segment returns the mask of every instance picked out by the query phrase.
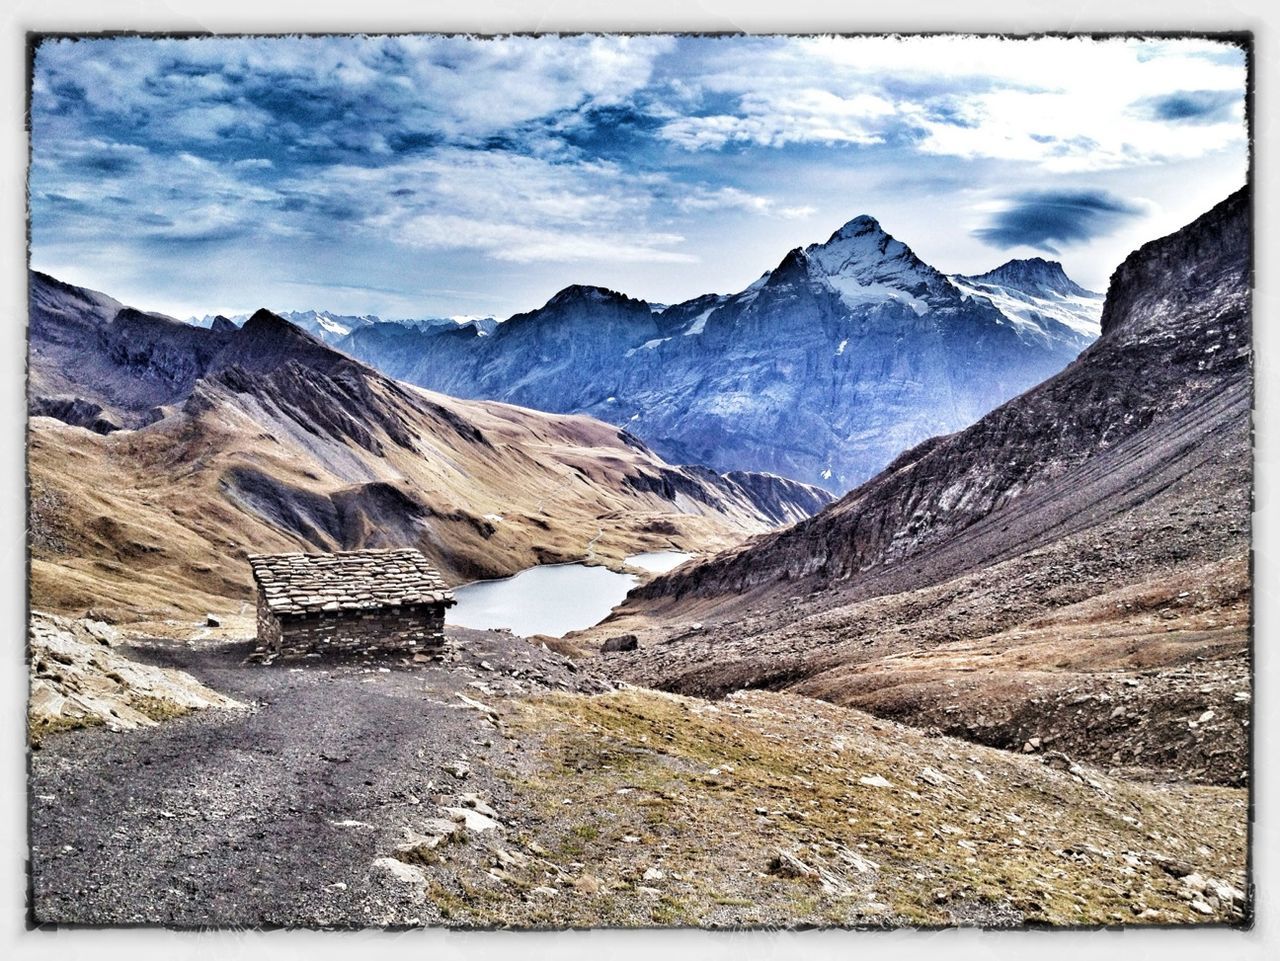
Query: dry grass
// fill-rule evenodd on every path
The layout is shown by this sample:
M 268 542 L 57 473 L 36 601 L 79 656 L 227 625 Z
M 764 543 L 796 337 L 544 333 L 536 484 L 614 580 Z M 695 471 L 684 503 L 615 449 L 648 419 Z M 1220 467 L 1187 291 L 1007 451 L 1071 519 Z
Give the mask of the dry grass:
M 511 720 L 513 730 L 534 743 L 515 782 L 531 836 L 551 861 L 597 882 L 594 892 L 568 891 L 553 903 L 497 887 L 487 899 L 465 900 L 451 910 L 458 923 L 567 924 L 883 925 L 1188 923 L 1207 920 L 1192 909 L 1183 884 L 1157 865 L 1162 858 L 1186 861 L 1202 874 L 1243 888 L 1246 794 L 1234 789 L 1151 786 L 1117 781 L 1084 769 L 1076 774 L 1047 767 L 1038 760 L 935 737 L 855 712 L 795 696 L 752 692 L 716 704 L 636 689 L 598 696 L 561 695 L 524 702 Z M 791 852 L 814 873 L 796 878 L 776 871 L 779 853 Z M 1225 906 L 1217 920 L 1239 919 Z

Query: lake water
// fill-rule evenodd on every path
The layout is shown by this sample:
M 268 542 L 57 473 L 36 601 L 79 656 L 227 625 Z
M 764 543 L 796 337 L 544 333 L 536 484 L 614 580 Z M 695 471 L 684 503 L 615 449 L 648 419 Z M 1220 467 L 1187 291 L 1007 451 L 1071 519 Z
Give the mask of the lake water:
M 672 550 L 663 550 L 640 553 L 628 556 L 625 560 L 625 565 L 653 573 L 664 573 L 677 567 L 694 556 L 693 554 Z
M 474 582 L 454 589 L 457 604 L 446 612 L 446 623 L 474 629 L 508 628 L 520 636 L 540 634 L 556 637 L 592 626 L 605 618 L 639 580 L 635 575 L 618 573 L 602 567 L 574 563 L 533 567 L 508 578 Z

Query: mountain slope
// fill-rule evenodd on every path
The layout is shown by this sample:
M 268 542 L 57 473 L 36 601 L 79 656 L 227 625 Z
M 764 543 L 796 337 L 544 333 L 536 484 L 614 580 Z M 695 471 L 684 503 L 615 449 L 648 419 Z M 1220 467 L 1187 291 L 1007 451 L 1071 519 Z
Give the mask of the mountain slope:
M 1206 778 L 1229 781 L 1245 777 L 1245 718 L 1248 710 L 1250 311 L 1249 197 L 1242 191 L 1179 232 L 1140 248 L 1115 272 L 1103 310 L 1101 338 L 1061 374 L 999 408 L 965 431 L 928 440 L 903 454 L 881 474 L 811 519 L 663 577 L 632 593 L 631 618 L 716 622 L 679 643 L 642 651 L 634 659 L 633 676 L 676 689 L 709 693 L 747 686 L 787 687 L 1016 748 L 1033 734 L 1046 734 L 1100 760 L 1158 768 L 1181 765 Z M 1079 707 L 1085 696 L 1136 702 L 1104 722 Z M 1188 728 L 1177 712 L 1193 710 L 1207 720 Z M 1127 685 L 1142 671 L 1152 671 L 1133 698 Z M 1134 725 L 1134 709 L 1152 724 Z
M 361 328 L 339 342 L 341 348 L 399 378 L 458 396 L 499 399 L 550 411 L 582 412 L 628 428 L 670 461 L 773 472 L 844 491 L 883 467 L 897 452 L 929 436 L 965 426 L 1001 402 L 1059 370 L 1095 337 L 1100 298 L 1069 282 L 1057 264 L 1018 271 L 1017 261 L 977 278 L 949 278 L 922 261 L 870 217 L 860 216 L 839 229 L 826 242 L 790 251 L 776 267 L 737 295 L 708 295 L 661 309 L 604 288 L 569 286 L 541 308 L 511 318 L 491 331 L 423 330 L 408 335 L 385 325 Z
M 34 396 L 29 449 L 33 603 L 59 612 L 92 607 L 120 619 L 227 609 L 228 599 L 250 596 L 246 552 L 412 545 L 423 549 L 453 581 L 512 573 L 532 564 L 586 558 L 615 563 L 632 551 L 652 548 L 715 549 L 826 504 L 825 493 L 781 478 L 724 476 L 705 469 L 672 467 L 626 432 L 586 417 L 550 415 L 496 403 L 468 403 L 397 383 L 327 346 L 278 316 L 260 310 L 233 333 L 205 329 L 124 308 L 107 299 L 32 275 L 33 306 L 32 383 L 57 384 L 88 404 L 97 404 L 134 426 L 99 432 L 43 415 Z M 64 336 L 61 316 L 76 333 Z

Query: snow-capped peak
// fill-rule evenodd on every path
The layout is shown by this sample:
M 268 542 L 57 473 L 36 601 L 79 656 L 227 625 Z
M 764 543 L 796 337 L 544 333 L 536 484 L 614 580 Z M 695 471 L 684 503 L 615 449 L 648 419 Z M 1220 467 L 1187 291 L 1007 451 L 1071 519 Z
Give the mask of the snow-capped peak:
M 788 255 L 777 272 L 788 279 L 802 264 L 811 280 L 825 283 L 838 292 L 842 300 L 851 306 L 890 301 L 906 304 L 919 314 L 930 311 L 930 294 L 952 295 L 943 275 L 919 259 L 908 246 L 885 232 L 877 220 L 869 215 L 860 215 L 845 223 L 824 243 L 814 244 Z
M 964 296 L 990 301 L 1024 336 L 1046 339 L 1069 339 L 1082 347 L 1099 335 L 1103 295 L 1083 288 L 1068 277 L 1060 263 L 1037 258 L 1012 260 L 986 273 L 971 276 L 956 275 L 949 279 Z
M 1064 296 L 1089 297 L 1101 296 L 1078 285 L 1067 276 L 1060 262 L 1035 257 L 1024 259 L 1013 259 L 983 274 L 962 277 L 965 281 L 981 284 L 995 284 L 1018 289 L 1028 293 L 1042 295 L 1052 293 Z

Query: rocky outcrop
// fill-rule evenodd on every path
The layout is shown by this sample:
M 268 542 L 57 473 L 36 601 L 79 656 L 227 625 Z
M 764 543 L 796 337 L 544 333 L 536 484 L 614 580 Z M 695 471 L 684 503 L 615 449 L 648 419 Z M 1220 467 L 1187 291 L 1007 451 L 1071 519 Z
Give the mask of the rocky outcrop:
M 206 687 L 182 671 L 140 664 L 112 649 L 119 637 L 113 629 L 96 621 L 65 618 L 34 611 L 30 623 L 28 662 L 30 671 L 29 736 L 34 743 L 50 733 L 86 726 L 104 726 L 114 731 L 153 726 L 163 720 L 206 708 L 237 708 L 243 705 Z
M 52 417 L 65 423 L 90 429 L 96 433 L 105 434 L 121 429 L 120 425 L 105 414 L 100 404 L 77 397 L 46 397 L 38 396 L 31 399 L 28 406 L 30 416 L 43 416 Z

